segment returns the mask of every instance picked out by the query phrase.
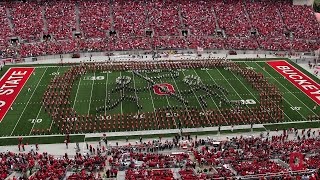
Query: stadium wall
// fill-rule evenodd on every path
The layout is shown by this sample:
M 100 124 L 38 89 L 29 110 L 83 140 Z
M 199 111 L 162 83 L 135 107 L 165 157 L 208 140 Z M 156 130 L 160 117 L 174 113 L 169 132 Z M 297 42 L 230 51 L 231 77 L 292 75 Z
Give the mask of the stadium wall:
M 107 61 L 109 57 L 108 55 L 112 54 L 111 59 L 117 56 L 117 60 L 121 60 L 121 56 L 127 60 L 134 59 L 140 56 L 142 60 L 146 58 L 143 56 L 152 55 L 152 51 L 141 51 L 135 50 L 137 51 L 124 51 L 102 52 L 84 52 L 80 53 L 81 60 L 84 56 L 84 58 L 89 59 L 92 54 L 93 61 L 96 56 L 104 56 Z M 215 54 L 216 55 L 222 55 L 226 57 L 230 55 L 231 50 L 205 50 L 202 52 L 198 52 L 195 50 L 157 50 L 156 52 L 163 56 L 164 58 L 164 54 L 174 54 L 181 55 L 186 57 L 182 59 L 187 59 L 187 56 L 196 56 L 200 58 L 205 54 L 211 54 L 213 58 Z M 236 52 L 237 55 L 251 55 L 255 56 L 258 54 L 262 55 L 279 57 L 290 56 L 313 56 L 316 54 L 313 52 L 298 52 L 289 54 L 287 51 L 274 51 L 252 50 L 235 50 L 232 52 Z M 64 61 L 71 58 L 75 61 L 79 58 L 72 58 L 73 55 L 74 54 L 55 54 L 57 55 L 37 56 L 37 61 L 33 63 L 37 65 L 37 62 L 44 60 L 53 59 L 60 60 L 62 55 Z M 29 57 L 27 58 L 23 58 L 23 62 L 33 62 L 35 57 Z M 261 56 L 260 56 L 260 58 L 266 58 Z
M 313 6 L 314 2 L 314 0 L 293 0 L 293 5 L 304 5 Z

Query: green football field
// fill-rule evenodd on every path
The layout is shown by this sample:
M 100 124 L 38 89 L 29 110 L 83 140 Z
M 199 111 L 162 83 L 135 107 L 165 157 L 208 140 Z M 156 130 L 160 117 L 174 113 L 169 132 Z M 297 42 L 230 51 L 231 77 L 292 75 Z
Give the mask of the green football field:
M 154 112 L 157 108 L 174 107 L 193 107 L 201 110 L 212 109 L 227 108 L 231 106 L 230 104 L 221 103 L 220 98 L 206 97 L 204 91 L 196 88 L 192 88 L 182 80 L 186 77 L 199 77 L 199 84 L 210 87 L 215 84 L 228 91 L 228 93 L 216 92 L 230 101 L 237 101 L 241 100 L 246 103 L 242 106 L 251 107 L 259 105 L 259 94 L 241 77 L 221 68 L 212 69 L 204 68 L 202 69 L 182 69 L 176 72 L 140 72 L 145 77 L 153 78 L 159 84 L 167 83 L 173 86 L 174 92 L 188 102 L 187 104 L 178 101 L 178 99 L 171 96 L 156 94 L 147 82 L 132 71 L 102 71 L 94 73 L 88 73 L 83 76 L 73 84 L 71 96 L 71 103 L 73 108 L 79 113 L 83 115 L 94 114 L 92 115 L 103 114 L 112 116 L 115 114 L 142 114 L 148 112 Z M 3 120 L 0 124 L 0 136 L 32 135 L 33 129 L 51 129 L 51 133 L 59 133 L 58 128 L 54 125 L 42 106 L 41 101 L 44 93 L 51 79 L 62 74 L 67 71 L 69 67 L 45 66 L 35 66 L 35 74 L 31 76 L 16 99 L 12 107 L 8 112 Z M 315 103 L 308 97 L 264 62 L 249 62 L 239 62 L 242 66 L 255 69 L 253 70 L 263 73 L 267 80 L 277 86 L 283 94 L 284 100 L 283 102 L 285 115 L 284 122 L 307 121 L 308 115 L 320 115 L 320 109 L 313 110 Z M 117 77 L 127 77 L 131 80 L 129 85 L 134 90 L 122 92 L 127 97 L 138 100 L 138 104 L 135 100 L 130 100 L 126 99 L 119 101 L 121 97 L 121 91 L 115 90 L 117 86 Z M 101 107 L 109 106 L 111 104 L 116 104 L 113 108 L 100 110 Z M 172 127 L 167 128 L 177 128 L 177 122 L 172 122 Z M 8 68 L 8 65 L 0 74 L 2 76 Z M 206 101 L 206 106 L 200 105 L 202 100 Z M 29 93 L 26 87 L 32 87 Z M 307 74 L 310 78 L 313 75 Z M 320 82 L 316 78 L 315 82 Z

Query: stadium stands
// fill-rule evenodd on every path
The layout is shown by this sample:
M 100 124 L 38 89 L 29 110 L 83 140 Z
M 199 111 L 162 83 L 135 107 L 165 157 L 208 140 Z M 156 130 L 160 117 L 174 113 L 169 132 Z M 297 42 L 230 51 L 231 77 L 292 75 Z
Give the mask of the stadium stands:
M 136 179 L 153 179 L 158 180 L 163 179 L 167 180 L 176 179 L 188 180 L 207 179 L 215 179 L 239 177 L 257 179 L 285 179 L 289 180 L 298 179 L 304 176 L 308 176 L 310 180 L 315 180 L 319 178 L 320 159 L 319 161 L 320 136 L 310 130 L 303 130 L 298 133 L 289 130 L 278 136 L 246 137 L 248 138 L 238 137 L 232 138 L 226 141 L 217 142 L 211 139 L 193 139 L 189 136 L 182 137 L 176 136 L 173 140 L 141 142 L 134 145 L 130 144 L 122 146 L 114 146 L 110 147 L 105 151 L 93 152 L 90 144 L 90 154 L 84 155 L 78 153 L 73 157 L 66 155 L 58 158 L 46 153 L 39 154 L 38 152 L 34 151 L 16 154 L 11 152 L 0 153 L 0 179 L 4 179 L 14 172 L 20 172 L 31 179 L 51 179 L 55 178 L 64 179 L 102 179 L 102 177 L 116 177 L 119 171 L 125 171 L 125 179 L 131 180 Z M 298 171 L 291 168 L 295 166 L 290 163 L 290 158 L 293 153 L 301 153 L 301 160 L 303 167 Z M 181 148 L 186 140 L 190 142 L 186 150 Z M 98 149 L 104 149 L 102 144 Z M 291 138 L 287 138 L 290 133 Z M 298 138 L 293 139 L 294 136 Z
M 295 6 L 289 1 L 246 1 L 242 2 L 231 0 L 224 1 L 220 0 L 215 1 L 205 0 L 197 1 L 193 0 L 183 1 L 164 1 L 160 0 L 150 1 L 131 1 L 117 0 L 108 2 L 88 1 L 84 0 L 78 1 L 69 0 L 64 2 L 58 1 L 51 1 L 37 2 L 33 1 L 19 2 L 3 2 L 0 7 L 1 24 L 0 43 L 3 56 L 12 56 L 23 57 L 84 51 L 104 51 L 108 50 L 117 51 L 142 49 L 140 50 L 165 49 L 195 49 L 199 47 L 205 49 L 250 50 L 294 51 L 299 52 L 312 51 L 319 48 L 320 27 L 311 8 L 306 6 Z M 10 49 L 9 40 L 13 37 L 19 37 L 21 46 L 15 42 Z M 48 44 L 42 44 L 42 35 L 49 35 Z M 72 44 L 72 47 L 65 50 L 66 45 Z M 57 50 L 57 46 L 62 48 Z

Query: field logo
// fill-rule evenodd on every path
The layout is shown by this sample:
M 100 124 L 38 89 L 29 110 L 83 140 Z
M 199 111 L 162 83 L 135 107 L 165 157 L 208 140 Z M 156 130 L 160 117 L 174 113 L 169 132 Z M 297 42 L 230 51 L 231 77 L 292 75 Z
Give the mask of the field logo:
M 155 94 L 162 96 L 163 95 L 167 95 L 175 93 L 174 87 L 171 84 L 167 83 L 163 83 L 161 84 L 157 84 L 153 86 L 153 90 Z
M 9 109 L 12 105 L 18 95 L 26 82 L 28 80 L 34 69 L 35 68 L 10 68 L 3 76 L 0 80 L 0 122 L 1 122 Z
M 279 73 L 283 76 L 294 85 L 303 92 L 311 99 L 319 105 L 320 105 L 320 85 L 316 82 L 303 73 L 287 62 L 285 61 L 268 61 L 270 62 L 266 62 Z
M 302 154 L 298 152 L 292 152 L 290 155 L 289 163 L 290 165 L 291 170 L 296 171 L 297 171 L 305 169 L 304 164 L 304 158 L 303 154 Z

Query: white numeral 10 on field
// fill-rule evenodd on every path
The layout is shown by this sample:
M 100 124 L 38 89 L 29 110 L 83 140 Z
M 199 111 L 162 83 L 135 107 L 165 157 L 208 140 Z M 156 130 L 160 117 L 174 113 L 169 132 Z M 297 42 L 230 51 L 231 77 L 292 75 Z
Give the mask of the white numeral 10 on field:
M 32 124 L 39 123 L 43 122 L 42 121 L 42 119 L 29 119 L 29 122 L 30 120 Z

